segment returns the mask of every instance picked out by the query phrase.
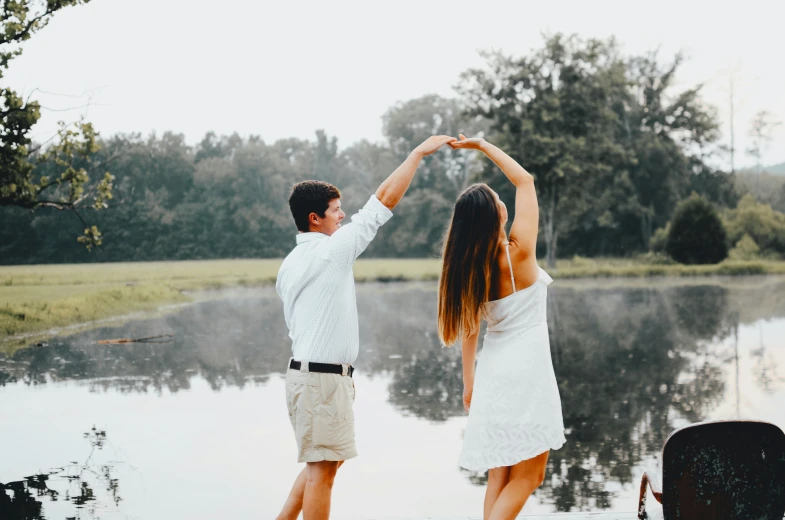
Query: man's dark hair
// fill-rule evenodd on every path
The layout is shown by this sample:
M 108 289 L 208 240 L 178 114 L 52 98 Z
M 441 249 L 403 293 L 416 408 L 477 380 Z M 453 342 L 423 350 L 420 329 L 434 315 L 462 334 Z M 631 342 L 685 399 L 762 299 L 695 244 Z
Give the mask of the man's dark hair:
M 297 227 L 299 231 L 305 232 L 309 232 L 309 221 L 308 217 L 311 213 L 315 213 L 321 217 L 325 217 L 325 213 L 329 206 L 330 201 L 341 197 L 340 191 L 334 186 L 326 182 L 311 180 L 298 183 L 293 186 L 289 201 L 289 205 Z

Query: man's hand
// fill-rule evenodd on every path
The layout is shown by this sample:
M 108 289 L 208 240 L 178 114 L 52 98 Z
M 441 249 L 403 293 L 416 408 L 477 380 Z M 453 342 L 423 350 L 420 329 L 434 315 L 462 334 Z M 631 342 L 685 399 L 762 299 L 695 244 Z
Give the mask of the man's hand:
M 422 157 L 432 154 L 445 144 L 450 144 L 458 140 L 454 137 L 442 135 L 432 136 L 415 148 L 414 153 L 419 155 Z
M 464 386 L 463 399 L 464 408 L 467 414 L 469 412 L 473 391 L 473 385 L 469 386 Z
M 482 138 L 466 138 L 463 134 L 459 134 L 460 140 L 456 140 L 448 144 L 454 149 L 470 149 L 483 150 L 483 147 L 488 143 Z

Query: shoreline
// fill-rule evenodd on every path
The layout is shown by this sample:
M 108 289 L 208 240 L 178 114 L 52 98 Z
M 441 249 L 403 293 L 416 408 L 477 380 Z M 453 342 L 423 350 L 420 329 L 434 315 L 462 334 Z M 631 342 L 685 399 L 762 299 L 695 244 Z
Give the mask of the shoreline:
M 215 297 L 214 292 L 225 289 L 268 287 L 273 286 L 281 259 L 229 260 L 88 264 L 58 264 L 19 266 L 0 266 L 0 345 L 7 346 L 23 339 L 47 335 L 47 331 L 61 331 L 68 328 L 134 314 L 150 312 L 168 305 L 181 305 Z M 646 264 L 620 259 L 576 259 L 557 262 L 557 269 L 548 270 L 555 280 L 637 280 L 643 282 L 654 277 L 659 285 L 664 279 L 684 281 L 711 278 L 732 279 L 747 276 L 785 275 L 785 261 L 736 261 L 704 266 Z M 361 259 L 355 265 L 355 278 L 358 283 L 383 282 L 437 281 L 441 262 L 437 259 Z

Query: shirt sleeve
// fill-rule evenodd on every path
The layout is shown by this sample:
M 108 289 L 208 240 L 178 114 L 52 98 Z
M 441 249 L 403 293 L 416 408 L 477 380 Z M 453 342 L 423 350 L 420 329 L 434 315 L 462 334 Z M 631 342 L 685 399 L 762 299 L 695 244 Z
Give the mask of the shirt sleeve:
M 382 204 L 374 194 L 360 211 L 351 217 L 351 223 L 342 226 L 330 236 L 328 248 L 330 260 L 341 265 L 351 265 L 366 248 L 375 236 L 379 228 L 391 218 L 393 214 L 387 207 Z

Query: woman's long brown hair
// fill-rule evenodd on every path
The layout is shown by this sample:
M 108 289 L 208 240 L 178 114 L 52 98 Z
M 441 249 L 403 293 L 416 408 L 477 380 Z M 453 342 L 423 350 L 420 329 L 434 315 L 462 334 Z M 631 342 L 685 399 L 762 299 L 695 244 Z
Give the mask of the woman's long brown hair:
M 458 197 L 446 235 L 442 257 L 443 261 L 438 294 L 438 332 L 440 339 L 445 346 L 451 346 L 461 339 L 475 332 L 482 304 L 489 300 L 496 263 L 496 253 L 500 241 L 501 225 L 501 214 L 494 194 L 486 184 L 479 183 L 468 187 Z

